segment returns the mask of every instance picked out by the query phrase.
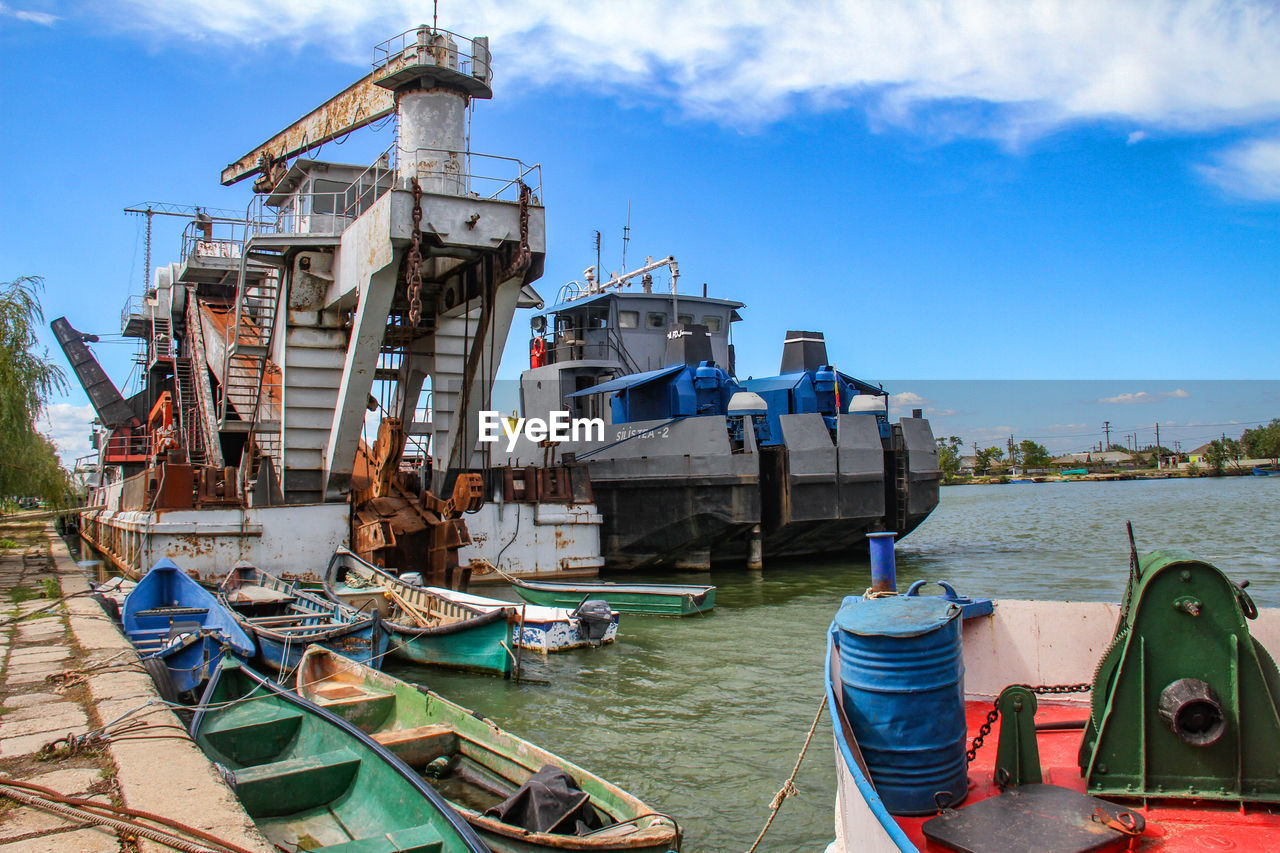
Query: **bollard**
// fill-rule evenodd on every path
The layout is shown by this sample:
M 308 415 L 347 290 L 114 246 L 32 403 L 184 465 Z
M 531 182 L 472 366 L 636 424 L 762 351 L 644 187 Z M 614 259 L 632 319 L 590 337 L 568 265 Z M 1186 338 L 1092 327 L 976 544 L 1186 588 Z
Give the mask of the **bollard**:
M 876 532 L 867 534 L 870 544 L 871 573 L 872 581 L 871 591 L 896 593 L 896 568 L 894 547 L 896 532 Z
M 761 569 L 763 565 L 763 560 L 762 533 L 760 525 L 754 525 L 748 535 L 748 550 L 747 569 Z

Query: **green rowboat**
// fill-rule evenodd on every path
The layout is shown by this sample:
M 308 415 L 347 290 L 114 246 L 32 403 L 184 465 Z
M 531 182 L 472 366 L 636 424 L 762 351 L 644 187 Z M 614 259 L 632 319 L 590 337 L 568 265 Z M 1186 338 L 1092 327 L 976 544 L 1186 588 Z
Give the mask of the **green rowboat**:
M 491 721 L 426 690 L 360 664 L 321 647 L 311 645 L 304 654 L 297 673 L 297 691 L 321 707 L 369 733 L 416 770 L 420 770 L 496 853 L 536 853 L 551 850 L 598 851 L 628 851 L 632 853 L 662 853 L 679 850 L 680 830 L 672 818 L 656 813 L 627 792 L 563 759 L 501 729 Z M 520 788 L 536 772 L 549 765 L 567 772 L 589 798 L 588 802 L 605 826 L 585 835 L 532 831 L 484 814 Z
M 191 727 L 192 736 L 207 756 L 226 770 L 227 780 L 263 835 L 281 850 L 330 851 L 334 853 L 484 853 L 489 849 L 444 799 L 398 758 L 359 729 L 236 662 L 225 658 L 209 685 Z
M 710 611 L 715 607 L 715 586 L 656 584 L 618 584 L 606 582 L 584 582 L 580 583 L 528 581 L 512 578 L 513 587 L 520 596 L 531 603 L 546 606 L 575 608 L 585 599 L 603 599 L 617 612 L 667 616 L 686 616 Z
M 493 673 L 510 676 L 514 657 L 510 647 L 509 609 L 487 612 L 460 602 L 452 601 L 423 587 L 406 584 L 387 572 L 363 560 L 346 548 L 339 548 L 332 557 L 325 576 L 325 591 L 330 599 L 363 612 L 379 611 L 383 627 L 389 634 L 388 654 L 415 663 Z

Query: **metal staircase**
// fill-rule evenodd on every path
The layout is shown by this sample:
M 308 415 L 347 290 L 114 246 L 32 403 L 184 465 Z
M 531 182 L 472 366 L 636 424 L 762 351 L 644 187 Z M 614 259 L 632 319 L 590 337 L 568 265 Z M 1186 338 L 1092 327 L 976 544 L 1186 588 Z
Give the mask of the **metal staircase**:
M 194 465 L 207 465 L 207 457 L 204 438 L 199 423 L 199 413 L 191 358 L 186 355 L 174 357 L 175 388 L 177 397 L 176 404 L 183 445 L 187 451 L 189 462 Z
M 343 328 L 304 324 L 294 321 L 287 328 L 285 344 L 287 354 L 283 377 L 282 414 L 283 423 L 282 483 L 285 500 L 290 503 L 318 503 L 324 500 L 324 461 L 334 410 L 337 405 L 344 363 L 346 341 Z M 273 433 L 277 440 L 281 433 Z
M 247 248 L 242 255 L 236 309 L 230 325 L 224 364 L 222 390 L 218 425 L 220 430 L 230 432 L 249 432 L 271 427 L 263 419 L 260 404 L 279 300 L 283 252 Z

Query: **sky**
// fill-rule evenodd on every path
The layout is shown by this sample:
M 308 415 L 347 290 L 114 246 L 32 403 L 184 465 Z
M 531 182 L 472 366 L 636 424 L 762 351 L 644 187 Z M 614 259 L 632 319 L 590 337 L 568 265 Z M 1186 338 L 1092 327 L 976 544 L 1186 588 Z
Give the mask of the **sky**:
M 740 375 L 774 373 L 787 329 L 824 330 L 835 366 L 895 393 L 895 410 L 923 408 L 939 433 L 983 442 L 1032 436 L 1058 451 L 1088 448 L 1103 438 L 1104 421 L 1134 434 L 1157 424 L 1191 442 L 1280 417 L 1280 12 L 1274 3 L 1231 2 L 750 2 L 475 1 L 439 5 L 440 27 L 492 39 L 495 98 L 475 104 L 472 149 L 541 164 L 548 237 L 546 271 L 536 286 L 547 300 L 595 261 L 594 231 L 602 231 L 604 269 L 622 268 L 622 230 L 631 216 L 627 266 L 672 253 L 680 262 L 683 285 L 747 303 L 734 333 Z M 122 0 L 112 3 L 0 0 L 0 283 L 24 275 L 44 275 L 46 320 L 65 315 L 78 329 L 103 335 L 95 350 L 119 384 L 130 374 L 132 348 L 118 336 L 120 308 L 144 280 L 145 228 L 123 208 L 151 200 L 243 211 L 252 190 L 218 185 L 220 168 L 367 72 L 375 44 L 432 17 L 430 3 L 319 0 Z M 47 427 L 67 459 L 87 450 L 88 400 L 75 387 L 51 403 Z M 319 158 L 369 164 L 392 142 L 393 126 L 324 146 Z M 153 262 L 175 260 L 183 220 L 156 219 Z M 514 379 L 526 357 L 525 318 L 517 317 L 501 375 Z

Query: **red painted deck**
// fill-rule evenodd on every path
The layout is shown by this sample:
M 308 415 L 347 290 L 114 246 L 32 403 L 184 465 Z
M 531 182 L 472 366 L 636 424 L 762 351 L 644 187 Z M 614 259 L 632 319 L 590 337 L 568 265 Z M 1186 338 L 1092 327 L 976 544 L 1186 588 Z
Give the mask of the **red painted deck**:
M 1115 801 L 1145 816 L 1148 828 L 1132 849 L 1165 853 L 1207 853 L 1215 851 L 1238 851 L 1242 853 L 1273 853 L 1280 850 L 1280 805 L 1250 804 L 1243 806 L 1216 802 L 1168 799 Z M 1044 782 L 1084 792 L 1085 786 L 1077 765 L 1077 753 L 1083 733 L 1082 729 L 1040 732 L 1037 737 Z M 970 790 L 965 805 L 999 794 L 993 776 L 1000 725 L 997 721 L 969 769 Z M 1083 720 L 1089 715 L 1088 705 L 1051 703 L 1038 696 L 1037 723 Z M 897 819 L 906 834 L 921 850 L 940 851 L 946 849 L 925 840 L 920 827 L 929 817 Z M 992 707 L 990 702 L 968 702 L 966 708 L 970 744 Z M 1111 849 L 1124 850 L 1127 844 L 1121 841 Z

